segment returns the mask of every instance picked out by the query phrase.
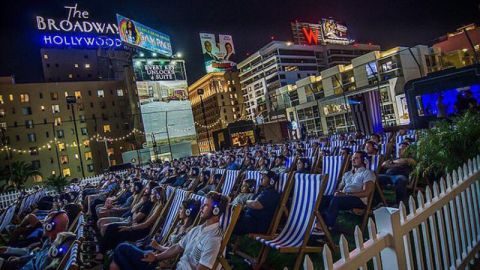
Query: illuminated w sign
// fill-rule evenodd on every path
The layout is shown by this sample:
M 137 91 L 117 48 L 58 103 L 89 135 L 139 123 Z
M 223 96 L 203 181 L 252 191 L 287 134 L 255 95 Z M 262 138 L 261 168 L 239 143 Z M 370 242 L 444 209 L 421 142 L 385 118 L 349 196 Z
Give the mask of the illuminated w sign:
M 318 41 L 319 31 L 317 30 L 313 30 L 309 28 L 308 29 L 304 27 L 303 26 L 302 31 L 305 37 L 308 44 L 313 44 L 318 45 Z

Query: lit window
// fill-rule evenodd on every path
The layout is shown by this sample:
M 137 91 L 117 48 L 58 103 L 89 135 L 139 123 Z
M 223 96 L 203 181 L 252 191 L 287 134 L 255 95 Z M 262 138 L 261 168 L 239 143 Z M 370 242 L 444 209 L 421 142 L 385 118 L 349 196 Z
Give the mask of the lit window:
M 77 154 L 75 154 L 75 159 L 79 159 L 79 155 Z
M 123 96 L 124 94 L 122 89 L 117 89 L 117 96 Z
M 34 127 L 34 125 L 33 120 L 26 120 L 25 123 L 25 127 L 28 129 L 30 129 Z
M 57 138 L 63 138 L 64 136 L 64 131 L 62 130 L 58 130 L 56 131 L 57 135 Z
M 85 159 L 87 160 L 91 160 L 92 158 L 92 153 L 90 152 L 85 152 Z
M 3 95 L 0 95 L 0 104 L 4 104 Z
M 74 67 L 77 68 L 80 66 L 78 64 L 74 64 Z
M 28 134 L 27 135 L 28 141 L 31 142 L 36 142 L 36 137 L 35 133 L 30 133 Z
M 2 119 L 5 115 L 5 109 L 0 109 L 0 116 Z
M 64 151 L 65 149 L 65 143 L 58 143 L 58 150 L 60 151 Z
M 40 107 L 42 111 L 45 111 L 45 107 L 43 105 Z
M 106 124 L 108 125 L 104 125 L 103 128 L 104 133 L 110 132 L 111 130 L 110 125 Z
M 69 168 L 65 168 L 64 170 L 63 168 L 63 175 L 64 177 L 68 177 L 72 174 L 70 174 L 70 169 Z
M 87 128 L 83 127 L 85 128 L 81 128 L 81 134 L 84 135 L 88 135 L 88 133 Z
M 110 156 L 114 155 L 114 148 L 108 148 L 108 154 L 107 152 L 108 156 Z
M 84 147 L 89 147 L 90 145 L 90 141 L 88 140 L 84 140 L 83 143 Z
M 54 171 L 53 169 L 51 172 L 52 175 L 55 175 L 56 173 L 55 169 Z
M 81 97 L 81 91 L 75 91 L 75 95 L 76 99 L 81 99 L 82 95 Z
M 60 108 L 59 105 L 52 105 L 52 112 L 53 114 L 58 113 L 60 112 Z
M 65 97 L 68 97 L 69 96 L 68 91 L 65 91 Z
M 86 69 L 89 69 L 90 68 L 90 64 L 88 63 L 86 63 L 85 66 Z
M 73 78 L 73 74 L 69 74 L 68 76 L 69 78 Z
M 14 97 L 13 98 L 13 94 L 9 94 L 9 100 L 12 101 L 13 101 Z
M 54 92 L 52 92 L 51 94 L 50 92 L 51 100 L 58 100 L 58 93 Z
M 61 117 L 56 117 L 54 120 L 55 127 L 56 126 L 58 126 L 62 124 Z
M 32 180 L 36 183 L 44 181 L 43 180 L 42 176 L 38 175 L 34 175 L 32 178 L 34 179 Z M 32 163 L 33 165 L 33 162 Z
M 97 96 L 100 97 L 104 97 L 104 90 L 97 90 Z
M 43 58 L 45 59 L 49 59 L 48 54 L 44 54 Z

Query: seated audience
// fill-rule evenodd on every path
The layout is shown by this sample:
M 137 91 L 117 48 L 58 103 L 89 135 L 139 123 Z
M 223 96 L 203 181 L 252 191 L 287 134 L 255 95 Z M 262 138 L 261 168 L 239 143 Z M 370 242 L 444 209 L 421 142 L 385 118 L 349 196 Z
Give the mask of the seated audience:
M 241 186 L 241 190 L 240 192 L 231 203 L 233 205 L 242 204 L 240 205 L 245 205 L 246 201 L 251 199 L 254 195 L 256 186 L 255 180 L 253 179 L 248 179 L 244 180 Z

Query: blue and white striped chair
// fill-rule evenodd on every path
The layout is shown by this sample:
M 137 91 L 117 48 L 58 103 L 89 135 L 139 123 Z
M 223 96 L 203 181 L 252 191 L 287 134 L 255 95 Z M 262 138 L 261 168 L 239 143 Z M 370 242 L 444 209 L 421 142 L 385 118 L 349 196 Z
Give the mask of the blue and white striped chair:
M 223 182 L 221 189 L 221 193 L 226 196 L 230 195 L 231 192 L 236 183 L 240 171 L 238 170 L 226 170 L 226 173 L 224 177 Z
M 286 185 L 288 181 L 289 175 L 289 173 L 282 173 L 280 174 L 279 175 L 279 179 L 276 184 L 275 189 L 281 194 L 285 191 Z
M 317 253 L 321 251 L 321 247 L 306 246 L 311 233 L 318 208 L 326 186 L 326 177 L 319 174 L 306 174 L 296 173 L 294 177 L 293 190 L 293 197 L 289 215 L 285 226 L 279 235 L 265 236 L 257 236 L 256 240 L 261 242 L 263 246 L 260 253 L 258 265 L 261 267 L 265 260 L 269 248 L 275 249 L 281 253 L 297 253 L 297 259 L 295 263 L 294 269 L 299 269 L 304 254 L 308 252 L 313 252 Z
M 223 231 L 223 239 L 222 239 L 216 261 L 211 269 L 219 269 L 218 265 L 221 265 L 223 269 L 232 269 L 225 257 L 227 245 L 230 239 L 239 217 L 243 206 L 237 205 L 235 206 L 228 206 L 225 213 L 220 217 L 220 226 Z
M 162 229 L 161 235 L 163 240 L 166 240 L 166 236 L 169 234 L 170 230 L 176 219 L 182 202 L 189 196 L 190 192 L 180 189 L 176 189 L 174 195 L 173 199 L 167 214 L 165 222 Z
M 64 267 L 62 268 L 65 270 L 75 270 L 79 269 L 79 265 L 78 261 L 79 257 L 79 242 L 77 241 L 75 241 L 70 248 L 68 255 L 68 259 L 66 262 Z
M 387 143 L 383 143 L 385 144 L 380 144 L 378 145 L 379 149 L 379 154 L 384 155 L 386 155 L 387 151 Z
M 6 227 L 6 226 L 10 224 L 14 216 L 16 207 L 16 204 L 12 204 L 10 207 L 5 210 L 2 221 L 0 225 L 0 234 Z
M 328 175 L 327 187 L 326 188 L 325 195 L 333 195 L 336 189 L 341 178 L 340 178 L 343 172 L 345 165 L 345 159 L 341 156 L 327 156 L 323 157 L 322 164 L 322 174 Z
M 172 194 L 176 193 L 175 192 L 175 188 L 171 186 L 167 186 L 166 193 L 167 198 L 170 198 Z
M 380 162 L 382 161 L 383 157 L 382 155 L 374 155 L 369 157 L 367 165 L 368 165 L 367 168 L 374 172 L 377 172 L 380 167 Z
M 191 193 L 190 196 L 190 198 L 196 200 L 200 202 L 200 205 L 202 205 L 206 202 L 206 198 L 207 197 L 203 196 L 197 194 Z
M 251 171 L 247 170 L 246 172 L 245 170 L 245 178 L 243 179 L 254 179 L 256 184 L 256 187 L 255 192 L 257 192 L 260 186 L 260 184 L 262 180 L 262 172 L 258 171 Z

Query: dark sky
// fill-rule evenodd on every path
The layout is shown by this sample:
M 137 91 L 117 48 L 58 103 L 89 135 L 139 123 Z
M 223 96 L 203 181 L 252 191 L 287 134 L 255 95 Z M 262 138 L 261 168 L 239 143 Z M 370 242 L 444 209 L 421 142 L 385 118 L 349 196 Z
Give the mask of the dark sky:
M 398 45 L 409 46 L 420 44 L 430 45 L 434 39 L 467 23 L 479 21 L 479 1 L 452 0 L 446 1 L 395 0 L 334 0 L 326 1 L 322 0 L 270 1 L 265 0 L 219 1 L 209 0 L 183 1 L 177 0 L 123 1 L 94 0 L 96 1 L 78 1 L 80 9 L 89 11 L 93 20 L 101 22 L 114 22 L 116 12 L 167 34 L 171 36 L 173 51 L 182 52 L 186 60 L 188 77 L 190 83 L 202 76 L 204 70 L 198 32 L 224 33 L 233 35 L 237 55 L 237 59 L 241 60 L 267 43 L 272 35 L 278 40 L 291 40 L 290 22 L 294 20 L 316 22 L 323 17 L 332 17 L 347 24 L 351 37 L 359 41 L 376 43 L 387 49 Z M 75 1 L 50 1 L 40 0 L 32 1 L 16 0 L 8 1 L 2 5 L 1 11 L 0 36 L 2 47 L 0 51 L 0 75 L 15 74 L 17 82 L 33 82 L 42 80 L 38 32 L 35 28 L 35 15 L 41 15 L 47 17 L 63 18 L 67 15 L 63 5 L 73 5 Z

